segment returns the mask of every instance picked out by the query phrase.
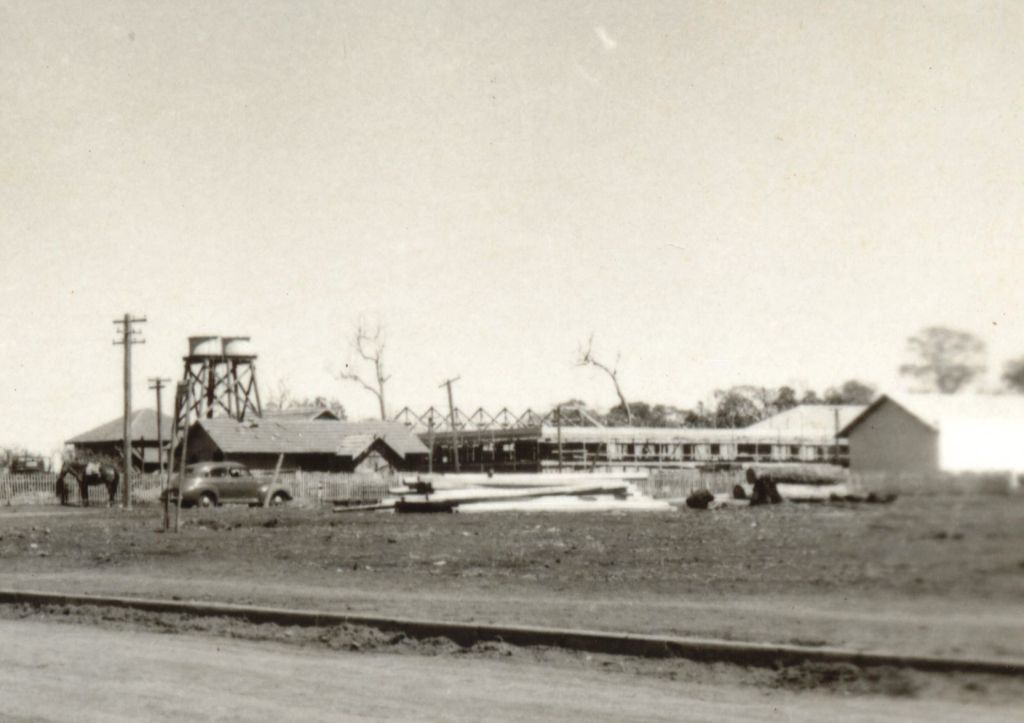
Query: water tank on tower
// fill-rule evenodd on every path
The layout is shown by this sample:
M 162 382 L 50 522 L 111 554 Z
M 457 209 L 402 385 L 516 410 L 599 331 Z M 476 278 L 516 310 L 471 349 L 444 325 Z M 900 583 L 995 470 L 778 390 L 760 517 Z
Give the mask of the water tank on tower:
M 180 400 L 178 405 L 177 428 L 183 430 L 195 419 L 225 416 L 240 420 L 261 416 L 262 412 L 256 379 L 255 366 L 256 355 L 249 336 L 189 336 L 189 350 L 184 359 L 184 375 L 179 387 Z

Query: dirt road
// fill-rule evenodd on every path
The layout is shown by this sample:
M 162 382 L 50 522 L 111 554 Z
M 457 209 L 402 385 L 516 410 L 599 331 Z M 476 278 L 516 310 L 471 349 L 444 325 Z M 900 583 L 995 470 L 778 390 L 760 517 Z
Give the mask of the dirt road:
M 667 720 L 717 721 L 1016 720 L 1011 705 L 957 701 L 833 696 L 644 678 L 624 673 L 546 666 L 522 659 L 488 660 L 447 656 L 432 657 L 326 651 L 194 635 L 172 635 L 27 620 L 0 620 L 0 718 L 6 721 L 267 721 L 410 720 Z
M 195 599 L 463 621 L 535 624 L 804 644 L 821 644 L 949 656 L 1024 657 L 1024 630 L 1018 608 L 1024 591 L 1024 497 L 902 498 L 891 505 L 756 508 L 667 514 L 341 515 L 314 509 L 224 509 L 187 511 L 180 535 L 159 533 L 159 510 L 66 509 L 39 516 L 37 510 L 0 508 L 0 587 Z

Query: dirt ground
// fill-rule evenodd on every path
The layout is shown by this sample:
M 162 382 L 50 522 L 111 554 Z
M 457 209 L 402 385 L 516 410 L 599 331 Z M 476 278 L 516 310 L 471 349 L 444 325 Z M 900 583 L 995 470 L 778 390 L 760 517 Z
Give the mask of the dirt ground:
M 0 509 L 0 587 L 199 599 L 450 620 L 533 624 L 811 644 L 825 644 L 931 654 L 1024 657 L 1024 496 L 904 497 L 889 505 L 801 505 L 661 513 L 511 513 L 467 515 L 336 514 L 326 510 L 229 508 L 184 511 L 181 534 L 162 533 L 158 509 Z
M 227 638 L 199 628 L 168 636 L 144 627 L 138 619 L 116 619 L 105 624 L 71 625 L 38 616 L 24 620 L 0 619 L 0 717 L 6 721 L 106 721 L 453 720 L 519 720 L 858 721 L 874 720 L 1009 721 L 1017 719 L 1013 698 L 985 699 L 977 688 L 956 700 L 903 687 L 895 694 L 862 689 L 812 692 L 783 685 L 755 687 L 736 682 L 735 671 L 705 667 L 637 676 L 620 662 L 596 656 L 572 656 L 556 651 L 525 651 L 494 646 L 462 653 L 439 643 L 432 655 L 391 655 L 377 640 L 355 653 L 352 630 L 312 640 L 281 641 L 289 631 L 262 632 L 262 639 Z

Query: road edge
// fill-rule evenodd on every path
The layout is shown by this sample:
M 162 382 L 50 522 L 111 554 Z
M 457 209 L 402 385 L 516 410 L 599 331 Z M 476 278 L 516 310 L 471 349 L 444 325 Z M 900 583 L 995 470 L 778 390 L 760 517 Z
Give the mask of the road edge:
M 950 658 L 837 648 L 749 642 L 707 638 L 691 638 L 514 625 L 480 624 L 359 615 L 199 601 L 59 593 L 25 590 L 0 590 L 0 604 L 92 606 L 122 608 L 157 613 L 172 613 L 204 617 L 225 617 L 257 624 L 271 623 L 284 626 L 310 627 L 314 626 L 355 625 L 404 634 L 415 639 L 442 637 L 467 647 L 480 642 L 501 642 L 521 647 L 544 646 L 584 652 L 651 658 L 681 658 L 704 663 L 719 662 L 745 666 L 768 668 L 808 663 L 853 665 L 859 667 L 886 667 L 945 673 L 977 673 L 1024 677 L 1024 659 Z

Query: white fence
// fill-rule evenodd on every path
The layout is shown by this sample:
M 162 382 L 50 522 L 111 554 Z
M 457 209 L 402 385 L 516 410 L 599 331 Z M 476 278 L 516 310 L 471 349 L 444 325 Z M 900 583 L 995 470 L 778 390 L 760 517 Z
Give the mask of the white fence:
M 849 489 L 857 493 L 892 493 L 903 495 L 1005 494 L 1013 487 L 1012 477 L 1005 474 L 973 475 L 876 474 L 848 473 L 845 478 Z M 279 481 L 291 491 L 296 501 L 316 505 L 336 503 L 357 504 L 373 503 L 386 496 L 388 488 L 400 486 L 398 477 L 371 473 L 330 473 L 290 471 L 281 473 Z M 734 485 L 745 482 L 744 470 L 713 471 L 697 469 L 650 470 L 647 478 L 634 482 L 640 492 L 654 498 L 682 498 L 699 489 L 706 489 L 716 494 L 732 492 Z M 0 505 L 58 505 L 54 473 L 23 475 L 0 473 Z M 152 503 L 158 501 L 162 485 L 158 474 L 133 475 L 131 486 L 133 503 Z M 107 489 L 101 485 L 89 489 L 90 505 L 105 505 L 108 500 Z M 80 505 L 78 486 L 73 478 L 68 478 L 68 499 L 71 504 Z M 122 492 L 119 488 L 115 502 L 120 503 Z M 273 472 L 262 472 L 259 476 L 272 476 Z
M 656 499 L 664 499 L 683 498 L 700 489 L 706 489 L 714 494 L 729 493 L 736 484 L 742 483 L 745 479 L 745 473 L 742 469 L 719 471 L 712 471 L 693 468 L 677 469 L 651 470 L 647 478 L 635 483 L 640 492 Z
M 25 504 L 60 504 L 56 489 L 57 474 L 52 473 L 40 473 L 27 475 L 0 473 L 0 505 Z M 159 499 L 161 488 L 161 482 L 158 476 L 154 475 L 133 475 L 131 485 L 133 502 L 153 502 Z M 109 500 L 109 495 L 106 487 L 101 485 L 88 488 L 88 497 L 91 505 L 105 505 Z M 77 481 L 69 475 L 65 480 L 70 504 L 78 505 L 82 502 Z M 120 484 L 114 501 L 120 504 L 122 491 Z
M 281 474 L 279 481 L 290 489 L 295 499 L 314 504 L 328 504 L 337 501 L 354 504 L 375 502 L 385 496 L 388 486 L 395 483 L 394 478 L 375 474 L 320 473 L 292 471 Z M 0 505 L 60 505 L 56 490 L 56 473 L 44 473 L 25 475 L 0 473 Z M 159 474 L 132 475 L 131 490 L 133 503 L 149 503 L 159 501 L 162 486 Z M 92 486 L 88 491 L 90 505 L 104 505 L 110 500 L 105 486 Z M 76 479 L 69 477 L 65 480 L 68 490 L 68 503 L 75 505 L 82 504 Z M 119 486 L 115 501 L 120 504 L 122 491 Z M 272 471 L 259 476 L 272 476 Z

